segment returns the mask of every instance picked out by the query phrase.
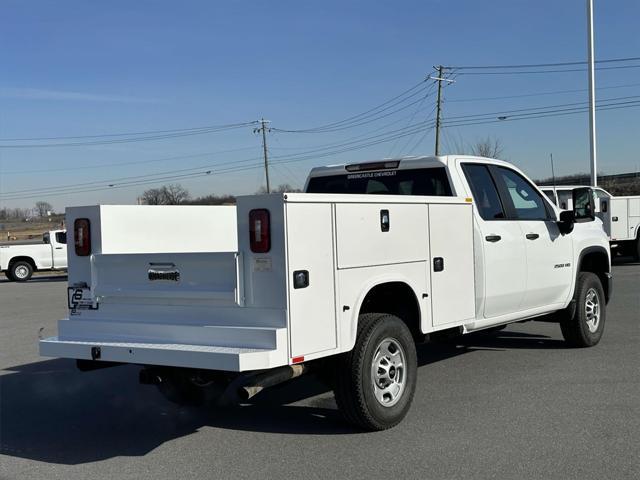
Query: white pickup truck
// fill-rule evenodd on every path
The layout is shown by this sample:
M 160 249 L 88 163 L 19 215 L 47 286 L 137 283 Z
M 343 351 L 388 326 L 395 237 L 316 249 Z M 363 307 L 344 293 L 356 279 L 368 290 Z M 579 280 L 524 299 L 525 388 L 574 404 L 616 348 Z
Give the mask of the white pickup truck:
M 596 187 L 592 189 L 595 196 L 595 215 L 602 220 L 604 229 L 609 238 L 611 248 L 625 254 L 631 255 L 636 261 L 640 260 L 640 196 L 614 196 L 602 188 Z M 583 188 L 579 186 L 540 186 L 541 190 L 562 210 L 572 210 L 572 192 L 574 188 Z
M 6 277 L 12 281 L 24 282 L 30 279 L 34 271 L 66 270 L 67 266 L 66 230 L 53 230 L 43 234 L 41 242 L 30 244 L 17 244 L 13 245 L 7 244 L 0 245 L 0 271 L 4 271 Z
M 59 321 L 58 336 L 40 340 L 41 355 L 74 358 L 83 371 L 121 363 L 142 364 L 140 382 L 157 385 L 170 400 L 197 402 L 221 391 L 223 401 L 236 397 L 247 399 L 264 388 L 316 369 L 333 386 L 339 408 L 348 420 L 368 430 L 388 429 L 401 421 L 410 407 L 416 386 L 417 364 L 415 343 L 440 335 L 468 333 L 534 318 L 558 321 L 567 345 L 581 347 L 597 345 L 603 333 L 607 304 L 612 290 L 609 248 L 601 223 L 595 216 L 591 189 L 573 190 L 575 211 L 560 212 L 520 170 L 503 161 L 467 156 L 415 157 L 312 169 L 304 192 L 239 197 L 234 215 L 205 206 L 197 215 L 191 207 L 93 206 L 66 209 L 71 242 L 68 297 L 70 317 Z M 184 232 L 178 239 L 169 232 Z

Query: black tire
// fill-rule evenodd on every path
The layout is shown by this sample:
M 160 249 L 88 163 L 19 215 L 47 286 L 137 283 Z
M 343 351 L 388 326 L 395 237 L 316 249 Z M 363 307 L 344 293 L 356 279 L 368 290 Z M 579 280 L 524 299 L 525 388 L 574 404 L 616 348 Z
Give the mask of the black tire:
M 635 239 L 635 244 L 630 248 L 633 258 L 633 260 L 637 262 L 640 261 L 640 234 L 636 240 Z
M 15 262 L 10 266 L 11 276 L 13 281 L 20 282 L 25 282 L 29 280 L 32 276 L 34 270 L 32 265 L 29 262 L 20 260 Z
M 571 317 L 565 316 L 560 322 L 562 334 L 567 344 L 573 347 L 586 347 L 595 346 L 600 340 L 603 335 L 606 317 L 606 306 L 604 290 L 598 276 L 590 272 L 579 272 L 574 296 L 575 304 L 575 311 Z M 594 312 L 593 304 L 595 300 L 596 307 Z M 595 321 L 594 314 L 599 315 Z
M 6 269 L 4 273 L 6 277 L 9 281 L 15 281 L 11 274 L 11 270 L 10 269 Z
M 359 316 L 357 337 L 353 350 L 341 355 L 337 360 L 335 394 L 338 407 L 348 421 L 366 430 L 377 431 L 388 429 L 398 424 L 406 415 L 411 405 L 415 391 L 417 376 L 417 358 L 414 339 L 406 324 L 397 317 L 389 314 L 377 313 L 368 313 Z M 378 365 L 378 373 L 382 368 L 387 374 L 387 379 L 393 382 L 384 384 L 388 388 L 395 380 L 394 389 L 399 389 L 394 399 L 392 392 L 384 395 L 384 389 L 377 388 L 373 375 L 374 360 Z M 404 357 L 403 367 L 396 370 L 393 366 L 401 362 L 389 362 L 389 357 L 382 354 L 384 346 L 388 346 L 388 352 Z M 383 398 L 388 405 L 384 405 L 375 396 L 377 391 Z M 386 359 L 387 363 L 381 366 Z

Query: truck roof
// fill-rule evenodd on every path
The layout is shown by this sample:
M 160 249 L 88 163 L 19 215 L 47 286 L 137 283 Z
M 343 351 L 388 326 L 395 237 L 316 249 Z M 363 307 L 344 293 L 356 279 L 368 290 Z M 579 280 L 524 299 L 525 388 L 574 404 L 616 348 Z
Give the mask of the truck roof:
M 316 167 L 311 170 L 309 174 L 309 178 L 314 177 L 343 174 L 347 172 L 347 167 L 363 165 L 371 163 L 386 163 L 399 162 L 397 167 L 393 168 L 402 169 L 444 167 L 448 166 L 450 162 L 456 159 L 480 160 L 485 163 L 489 163 L 506 166 L 511 166 L 508 162 L 482 157 L 466 155 L 446 155 L 442 156 L 411 156 L 390 158 L 376 159 L 360 162 L 345 164 L 338 164 Z

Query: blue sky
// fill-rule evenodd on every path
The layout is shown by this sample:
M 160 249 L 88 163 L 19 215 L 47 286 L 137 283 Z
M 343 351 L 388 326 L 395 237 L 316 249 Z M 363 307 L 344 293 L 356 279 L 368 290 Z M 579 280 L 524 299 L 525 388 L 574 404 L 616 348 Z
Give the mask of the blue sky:
M 305 2 L 115 1 L 103 2 L 2 0 L 0 12 L 0 139 L 71 136 L 178 129 L 252 121 L 265 116 L 276 129 L 300 129 L 337 121 L 376 106 L 422 80 L 437 65 L 484 65 L 584 61 L 586 53 L 586 17 L 584 0 L 398 1 L 341 1 Z M 223 174 L 216 165 L 232 162 L 253 167 L 261 153 L 260 139 L 249 126 L 237 130 L 161 140 L 75 147 L 0 149 L 0 206 L 30 206 L 37 200 L 49 200 L 59 211 L 67 205 L 94 203 L 131 203 L 148 185 L 100 190 L 118 179 L 199 167 L 212 169 L 212 175 L 179 181 L 194 194 L 253 193 L 263 182 L 263 171 L 257 168 Z M 491 135 L 502 140 L 506 157 L 536 178 L 549 175 L 548 156 L 553 151 L 557 174 L 588 170 L 587 114 L 447 129 L 443 136 L 444 150 Z M 536 75 L 460 76 L 445 91 L 444 117 L 586 101 L 586 92 L 468 102 L 459 100 L 587 88 L 586 72 Z M 640 3 L 633 0 L 596 0 L 596 57 L 602 59 L 640 56 L 640 39 L 637 34 Z M 608 174 L 638 169 L 639 108 L 598 113 L 599 167 Z M 272 183 L 302 184 L 311 165 L 365 160 L 403 153 L 405 144 L 415 146 L 413 154 L 433 154 L 433 132 L 429 132 L 420 144 L 422 134 L 332 156 L 272 165 Z M 359 127 L 335 132 L 308 134 L 273 132 L 267 137 L 273 158 L 380 132 L 393 117 Z M 640 69 L 598 71 L 598 87 L 598 99 L 640 95 Z M 433 107 L 433 96 L 401 112 L 413 121 L 426 120 Z M 48 188 L 92 182 L 83 193 L 60 195 L 37 193 Z

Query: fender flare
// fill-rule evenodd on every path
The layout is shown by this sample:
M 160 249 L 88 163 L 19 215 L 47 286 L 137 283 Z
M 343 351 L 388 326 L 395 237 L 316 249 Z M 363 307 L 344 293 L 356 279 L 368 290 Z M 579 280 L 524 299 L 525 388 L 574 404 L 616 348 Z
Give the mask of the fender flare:
M 405 276 L 393 274 L 386 274 L 373 277 L 364 283 L 354 303 L 354 307 L 349 319 L 350 326 L 349 331 L 349 340 L 343 344 L 341 350 L 346 351 L 350 351 L 355 344 L 357 333 L 359 313 L 366 297 L 373 289 L 381 285 L 389 283 L 403 283 L 411 290 L 416 300 L 420 317 L 419 322 L 421 326 L 423 317 L 422 312 L 422 306 L 415 288 L 411 281 Z
M 605 300 L 608 304 L 612 292 L 611 275 L 611 260 L 610 253 L 602 246 L 590 246 L 583 249 L 578 256 L 573 285 L 571 292 L 572 304 L 577 282 L 578 276 L 581 271 L 582 262 L 585 256 L 594 253 L 604 254 L 607 258 L 609 267 L 605 273 L 608 278 L 607 284 L 603 284 L 603 288 L 605 292 Z

